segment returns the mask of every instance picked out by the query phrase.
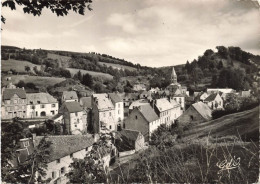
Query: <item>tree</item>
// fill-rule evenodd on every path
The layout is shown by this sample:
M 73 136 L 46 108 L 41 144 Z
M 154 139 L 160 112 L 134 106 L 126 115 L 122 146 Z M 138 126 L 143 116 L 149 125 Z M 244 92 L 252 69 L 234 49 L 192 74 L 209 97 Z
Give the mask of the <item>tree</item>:
M 25 71 L 29 72 L 31 69 L 29 66 L 25 66 Z
M 223 68 L 223 62 L 221 61 L 219 61 L 217 68 L 220 70 Z
M 40 16 L 42 12 L 42 9 L 45 8 L 49 9 L 58 16 L 63 16 L 68 14 L 70 10 L 71 10 L 84 16 L 85 10 L 86 7 L 90 12 L 92 9 L 90 5 L 92 2 L 92 0 L 87 0 L 73 1 L 69 0 L 55 1 L 31 1 L 11 0 L 5 0 L 2 4 L 3 7 L 8 7 L 12 10 L 16 10 L 16 6 L 22 6 L 23 8 L 24 13 L 32 14 L 35 16 Z M 3 15 L 1 15 L 1 20 L 4 24 L 6 19 L 5 19 Z
M 87 86 L 91 88 L 93 87 L 93 82 L 94 84 L 93 79 L 93 78 L 90 74 L 86 73 L 87 74 L 83 75 L 82 80 L 82 84 Z
M 112 147 L 113 136 L 109 134 L 100 134 L 100 136 L 99 140 L 95 143 L 94 143 L 92 148 L 86 155 L 84 159 L 73 159 L 73 163 L 70 166 L 70 171 L 66 175 L 69 179 L 71 184 L 72 183 L 109 183 L 108 172 L 107 168 L 104 167 L 104 163 L 103 156 L 109 154 L 113 157 L 115 156 L 113 153 L 113 145 Z

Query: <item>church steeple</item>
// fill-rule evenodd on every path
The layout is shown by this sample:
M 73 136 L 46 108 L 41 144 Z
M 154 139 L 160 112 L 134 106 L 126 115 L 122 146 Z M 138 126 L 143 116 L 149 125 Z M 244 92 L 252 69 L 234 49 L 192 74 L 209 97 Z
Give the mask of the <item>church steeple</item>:
M 171 77 L 171 81 L 173 84 L 177 84 L 177 75 L 173 66 Z

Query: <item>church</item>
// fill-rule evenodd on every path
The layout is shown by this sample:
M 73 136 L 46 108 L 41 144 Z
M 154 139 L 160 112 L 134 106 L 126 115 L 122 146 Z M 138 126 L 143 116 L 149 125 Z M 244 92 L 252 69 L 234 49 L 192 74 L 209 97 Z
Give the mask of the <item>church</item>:
M 168 90 L 170 95 L 170 96 L 181 95 L 186 95 L 187 89 L 187 87 L 183 86 L 177 82 L 177 75 L 175 71 L 174 67 L 172 68 L 171 79 L 171 84 L 168 86 L 167 86 L 165 90 Z

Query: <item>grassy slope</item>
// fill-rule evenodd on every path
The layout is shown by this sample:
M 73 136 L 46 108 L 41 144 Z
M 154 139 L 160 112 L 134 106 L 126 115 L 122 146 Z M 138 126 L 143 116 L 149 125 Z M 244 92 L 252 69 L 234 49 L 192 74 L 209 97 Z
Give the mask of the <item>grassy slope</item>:
M 11 82 L 14 84 L 16 84 L 21 80 L 22 80 L 26 83 L 31 82 L 35 84 L 37 86 L 42 87 L 46 87 L 50 85 L 55 85 L 53 84 L 59 83 L 65 80 L 65 78 L 51 77 L 32 76 L 24 75 L 12 75 L 11 77 L 11 81 L 7 81 L 3 80 L 3 85 L 6 85 Z
M 241 136 L 243 141 L 244 140 L 249 141 L 250 139 L 255 140 L 259 138 L 259 107 L 250 110 L 237 113 L 224 116 L 220 118 L 207 122 L 196 125 L 190 130 L 186 132 L 184 132 L 184 136 L 183 139 L 187 141 L 190 140 L 197 138 L 202 138 L 206 137 L 210 134 L 211 137 L 238 136 L 237 137 Z
M 58 54 L 48 53 L 48 56 L 47 57 L 52 59 L 55 60 L 57 59 L 59 63 L 59 66 L 62 67 L 68 67 L 68 65 L 69 67 L 68 62 L 71 58 L 71 57 L 59 55 Z
M 137 69 L 129 66 L 128 66 L 117 64 L 112 63 L 98 62 L 98 64 L 102 65 L 106 65 L 107 67 L 111 66 L 113 68 L 121 68 L 126 69 L 130 71 L 134 71 Z
M 40 65 L 36 65 L 27 61 L 24 61 L 11 59 L 9 60 L 2 60 L 1 63 L 2 71 L 10 71 L 8 70 L 13 69 L 17 71 L 18 72 L 26 72 L 25 70 L 25 66 L 29 66 L 30 67 L 32 72 L 33 72 L 33 67 L 37 66 L 38 70 L 40 70 L 41 66 Z
M 113 76 L 109 74 L 105 73 L 99 72 L 90 71 L 77 69 L 71 68 L 65 68 L 70 71 L 73 76 L 75 74 L 80 70 L 82 74 L 86 74 L 87 73 L 93 76 L 94 77 L 100 77 L 108 79 L 113 79 Z

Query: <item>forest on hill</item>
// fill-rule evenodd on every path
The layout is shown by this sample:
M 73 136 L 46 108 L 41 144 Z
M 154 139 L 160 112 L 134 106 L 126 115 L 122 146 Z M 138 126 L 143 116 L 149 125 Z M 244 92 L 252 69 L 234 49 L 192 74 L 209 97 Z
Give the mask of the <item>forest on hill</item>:
M 131 87 L 135 84 L 128 81 L 122 81 L 121 78 L 136 77 L 135 83 L 146 83 L 147 87 L 155 87 L 164 88 L 170 84 L 170 77 L 172 66 L 167 67 L 155 68 L 144 66 L 120 59 L 106 54 L 94 53 L 82 53 L 66 51 L 61 51 L 38 49 L 28 49 L 9 46 L 1 46 L 2 50 L 1 54 L 3 60 L 11 59 L 30 62 L 34 64 L 42 66 L 40 70 L 37 67 L 29 69 L 35 74 L 39 76 L 51 76 L 69 78 L 73 78 L 97 92 L 121 91 L 131 92 Z M 202 55 L 192 61 L 188 61 L 183 65 L 174 66 L 178 76 L 178 82 L 188 87 L 188 89 L 196 91 L 203 90 L 207 87 L 229 87 L 238 90 L 245 90 L 252 89 L 257 87 L 257 66 L 260 62 L 260 57 L 244 51 L 237 47 L 232 47 L 216 46 L 216 52 L 210 49 L 206 50 Z M 81 70 L 97 72 L 111 75 L 114 79 L 103 79 L 99 77 L 88 74 L 82 74 Z M 79 69 L 78 73 L 72 73 L 66 68 Z M 14 69 L 12 73 L 18 73 Z M 147 84 L 147 79 L 150 83 Z M 107 64 L 113 64 L 112 66 Z

